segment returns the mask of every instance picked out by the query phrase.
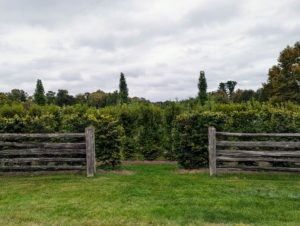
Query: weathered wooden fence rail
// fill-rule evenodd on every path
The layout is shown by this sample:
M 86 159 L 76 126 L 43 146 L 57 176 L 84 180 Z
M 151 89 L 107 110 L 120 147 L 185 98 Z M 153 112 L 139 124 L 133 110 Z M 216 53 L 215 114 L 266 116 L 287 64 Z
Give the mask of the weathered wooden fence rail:
M 0 141 L 0 147 L 3 147 L 0 151 L 0 169 L 17 170 L 28 170 L 32 169 L 45 170 L 87 170 L 87 177 L 93 177 L 96 170 L 95 147 L 95 142 L 94 127 L 87 127 L 84 133 L 48 134 L 0 134 L 0 138 L 10 139 L 31 138 L 85 138 L 85 142 L 79 143 L 58 143 L 36 142 L 12 142 Z M 52 165 L 21 165 L 18 163 L 55 163 Z M 59 164 L 68 162 L 84 163 L 80 165 L 57 165 Z M 12 147 L 15 148 L 22 148 L 20 149 L 8 149 Z M 72 157 L 67 157 L 71 155 Z
M 267 134 L 257 133 L 239 133 L 219 132 L 218 133 L 214 127 L 209 127 L 208 129 L 209 139 L 209 161 L 210 175 L 212 176 L 217 174 L 217 168 L 220 168 L 230 170 L 270 170 L 279 171 L 300 172 L 300 168 L 284 167 L 273 167 L 251 166 L 245 166 L 239 165 L 235 166 L 217 165 L 217 161 L 228 162 L 275 162 L 283 162 L 300 163 L 300 151 L 289 151 L 285 150 L 281 151 L 276 150 L 272 151 L 268 150 L 217 150 L 217 147 L 235 147 L 260 148 L 264 147 L 273 148 L 282 148 L 286 149 L 293 148 L 300 148 L 300 142 L 272 141 L 217 141 L 216 135 L 227 137 L 296 137 L 300 138 L 300 133 L 271 133 Z

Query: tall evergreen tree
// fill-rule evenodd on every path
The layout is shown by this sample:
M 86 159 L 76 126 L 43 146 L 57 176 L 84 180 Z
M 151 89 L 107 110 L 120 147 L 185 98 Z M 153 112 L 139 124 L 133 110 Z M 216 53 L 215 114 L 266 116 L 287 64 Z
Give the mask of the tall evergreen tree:
M 121 104 L 126 103 L 128 103 L 128 92 L 129 92 L 125 78 L 124 74 L 121 72 L 119 84 L 119 90 L 120 100 Z
M 206 100 L 207 100 L 207 82 L 205 77 L 205 73 L 204 71 L 200 71 L 200 75 L 198 85 L 198 90 L 199 88 L 198 95 L 198 99 L 200 104 L 203 105 L 204 105 Z
M 227 81 L 226 85 L 228 92 L 229 97 L 231 97 L 233 92 L 234 92 L 235 87 L 237 84 L 237 82 L 235 81 L 228 80 L 230 81 Z
M 35 103 L 37 103 L 39 105 L 45 105 L 46 103 L 46 98 L 44 88 L 41 80 L 39 79 L 38 78 L 35 91 L 34 96 Z

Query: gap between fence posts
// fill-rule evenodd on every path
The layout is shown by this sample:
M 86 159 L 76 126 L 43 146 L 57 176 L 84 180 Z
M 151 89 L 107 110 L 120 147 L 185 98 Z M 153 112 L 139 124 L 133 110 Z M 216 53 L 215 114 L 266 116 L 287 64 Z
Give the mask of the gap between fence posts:
M 96 170 L 95 150 L 95 140 L 94 127 L 90 126 L 85 129 L 86 143 L 86 161 L 87 173 L 87 177 L 93 177 Z
M 209 138 L 208 136 L 209 150 L 209 162 L 210 176 L 215 176 L 216 174 L 216 131 L 215 127 L 211 126 L 208 128 L 208 132 Z

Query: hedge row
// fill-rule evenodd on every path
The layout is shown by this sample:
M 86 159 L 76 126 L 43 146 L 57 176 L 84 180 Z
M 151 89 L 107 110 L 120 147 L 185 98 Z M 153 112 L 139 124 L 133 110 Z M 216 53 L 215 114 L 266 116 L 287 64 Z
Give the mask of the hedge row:
M 300 113 L 297 108 L 292 109 L 285 106 L 276 106 L 278 107 L 269 106 L 257 109 L 253 109 L 253 105 L 251 110 L 247 109 L 229 111 L 225 110 L 217 112 L 209 111 L 202 112 L 200 111 L 180 115 L 176 120 L 176 128 L 174 136 L 178 137 L 178 141 L 175 146 L 178 160 L 180 165 L 184 168 L 191 169 L 203 167 L 208 165 L 208 126 L 215 126 L 217 131 L 235 132 L 244 133 L 300 133 Z M 228 108 L 234 107 L 225 105 L 221 107 Z M 292 140 L 287 138 L 280 138 L 280 140 Z M 283 164 L 278 163 L 274 163 L 274 165 L 279 166 Z M 239 140 L 238 138 L 234 138 L 234 140 Z
M 111 167 L 115 168 L 121 164 L 121 159 L 139 159 L 154 160 L 160 158 L 176 160 L 176 156 L 172 147 L 172 133 L 174 120 L 182 111 L 182 107 L 175 103 L 169 103 L 171 104 L 164 108 L 150 104 L 135 104 L 102 108 L 98 109 L 84 105 L 77 105 L 59 108 L 61 107 L 53 105 L 42 106 L 32 105 L 26 108 L 21 104 L 5 105 L 0 108 L 0 132 L 9 133 L 48 133 L 61 132 L 66 133 L 83 132 L 86 126 L 94 125 L 96 133 L 96 153 L 98 160 L 102 162 L 105 167 Z
M 77 105 L 61 108 L 55 105 L 39 106 L 35 105 L 27 106 L 16 104 L 11 106 L 5 105 L 0 108 L 0 133 L 44 133 L 63 132 L 68 133 L 83 132 L 86 127 L 94 125 L 96 133 L 96 154 L 98 159 L 104 167 L 110 167 L 115 168 L 120 167 L 121 159 L 143 159 L 150 160 L 161 159 L 178 160 L 181 167 L 190 169 L 206 166 L 208 162 L 207 142 L 208 138 L 208 126 L 215 126 L 218 131 L 265 133 L 273 133 L 285 132 L 294 133 L 300 130 L 300 107 L 291 103 L 274 106 L 253 102 L 237 104 L 216 104 L 208 103 L 202 107 L 186 108 L 180 103 L 171 102 L 164 107 L 152 104 L 134 104 L 96 109 L 85 105 Z
M 121 164 L 121 155 L 120 151 L 122 138 L 124 135 L 124 131 L 118 120 L 110 115 L 102 115 L 94 108 L 89 108 L 83 105 L 79 105 L 72 107 L 60 108 L 54 105 L 50 105 L 42 107 L 33 104 L 29 109 L 25 109 L 22 105 L 5 106 L 0 109 L 0 133 L 83 133 L 86 127 L 91 125 L 95 127 L 96 156 L 102 167 L 119 168 Z

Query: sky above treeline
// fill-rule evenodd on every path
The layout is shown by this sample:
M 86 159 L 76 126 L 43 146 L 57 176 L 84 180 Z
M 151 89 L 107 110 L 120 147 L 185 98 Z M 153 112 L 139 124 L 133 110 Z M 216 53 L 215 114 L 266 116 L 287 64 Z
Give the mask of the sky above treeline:
M 236 89 L 256 89 L 262 87 L 261 82 L 266 82 L 269 68 L 276 64 L 280 52 L 288 45 L 293 46 L 296 41 L 300 41 L 300 0 L 245 0 L 163 0 L 159 1 L 111 0 L 0 0 L 0 92 L 10 92 L 13 88 L 22 89 L 30 95 L 34 93 L 37 79 L 41 79 L 46 92 L 50 90 L 55 92 L 59 89 L 67 89 L 71 95 L 87 92 L 94 92 L 100 89 L 106 92 L 118 90 L 120 72 L 124 72 L 129 90 L 129 97 L 143 97 L 152 101 L 162 101 L 195 97 L 198 91 L 197 84 L 201 70 L 205 71 L 209 91 L 217 90 L 219 83 L 231 80 L 237 81 Z

